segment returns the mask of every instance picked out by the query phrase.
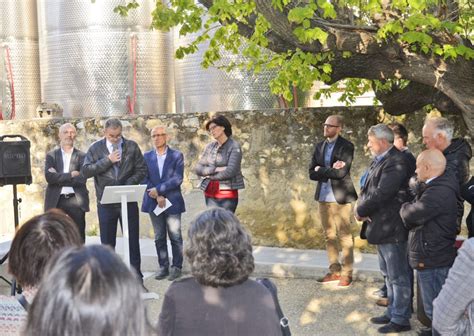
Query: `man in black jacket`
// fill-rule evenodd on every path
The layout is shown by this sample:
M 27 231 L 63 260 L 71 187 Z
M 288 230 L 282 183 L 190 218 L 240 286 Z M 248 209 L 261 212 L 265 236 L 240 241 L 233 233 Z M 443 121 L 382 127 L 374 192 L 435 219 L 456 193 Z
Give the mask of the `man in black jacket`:
M 86 187 L 86 179 L 80 172 L 84 161 L 85 153 L 74 147 L 74 142 L 76 135 L 76 128 L 70 123 L 66 123 L 60 126 L 58 135 L 60 140 L 59 147 L 47 153 L 45 165 L 45 177 L 48 184 L 46 189 L 45 198 L 44 211 L 48 210 L 52 208 L 58 208 L 62 210 L 71 217 L 77 226 L 83 242 L 85 242 L 85 212 L 89 212 L 89 198 L 88 191 Z
M 126 139 L 122 137 L 122 125 L 120 120 L 112 118 L 107 120 L 104 127 L 104 133 L 105 137 L 93 143 L 87 152 L 82 171 L 85 177 L 94 177 L 97 200 L 97 208 L 99 220 L 101 243 L 109 245 L 115 248 L 116 240 L 117 222 L 121 217 L 121 208 L 120 204 L 100 204 L 100 202 L 105 186 L 132 185 L 136 185 L 141 183 L 144 179 L 147 173 L 147 167 L 141 151 L 136 142 Z M 130 259 L 130 263 L 135 269 L 139 277 L 143 277 L 140 269 L 141 261 L 139 241 L 139 212 L 137 202 L 129 202 L 127 208 L 128 212 Z
M 446 118 L 437 117 L 439 118 L 427 118 L 422 130 L 423 138 L 423 142 L 428 149 L 437 149 L 441 151 L 446 158 L 446 172 L 454 175 L 461 190 L 461 188 L 469 181 L 470 171 L 469 162 L 472 156 L 472 150 L 467 141 L 461 138 L 453 139 L 454 127 Z M 460 231 L 462 218 L 464 211 L 463 199 L 461 195 L 458 196 L 458 231 Z
M 364 222 L 360 237 L 366 237 L 369 243 L 377 245 L 377 250 L 381 272 L 386 278 L 388 293 L 389 304 L 384 315 L 372 318 L 371 322 L 375 324 L 384 324 L 378 331 L 382 333 L 386 333 L 407 331 L 411 329 L 409 321 L 411 313 L 410 300 L 411 291 L 409 282 L 407 252 L 407 240 L 408 232 L 404 227 L 399 214 L 401 204 L 405 201 L 408 184 L 407 162 L 401 152 L 393 146 L 394 134 L 388 126 L 383 124 L 378 124 L 370 128 L 368 132 L 368 146 L 374 159 L 369 168 L 361 190 L 361 194 L 355 212 L 356 219 Z
M 326 247 L 330 265 L 328 274 L 318 281 L 323 283 L 338 282 L 338 286 L 347 287 L 352 283 L 353 259 L 353 238 L 350 227 L 351 219 L 351 203 L 358 198 L 350 176 L 350 170 L 353 158 L 354 147 L 352 143 L 340 136 L 343 124 L 342 116 L 334 115 L 328 117 L 324 124 L 324 135 L 326 139 L 316 145 L 309 168 L 309 178 L 318 182 L 314 199 L 319 202 L 319 212 L 326 239 Z M 337 238 L 339 238 L 344 260 L 342 266 L 339 260 L 339 255 Z
M 452 174 L 444 174 L 446 166 L 446 159 L 440 151 L 436 149 L 423 151 L 418 157 L 416 173 L 419 181 L 424 184 L 419 189 L 414 201 L 402 204 L 400 215 L 406 228 L 410 230 L 409 235 L 409 255 L 410 265 L 417 270 L 418 281 L 423 301 L 424 310 L 427 316 L 432 320 L 433 312 L 433 301 L 440 291 L 456 256 L 455 241 L 457 233 L 457 200 L 459 193 L 459 187 Z M 431 330 L 424 330 L 424 334 L 431 335 Z

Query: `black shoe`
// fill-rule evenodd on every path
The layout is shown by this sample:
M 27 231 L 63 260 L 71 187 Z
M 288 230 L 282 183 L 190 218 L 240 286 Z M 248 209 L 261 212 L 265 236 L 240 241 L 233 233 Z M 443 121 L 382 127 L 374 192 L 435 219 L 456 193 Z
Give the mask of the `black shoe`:
M 171 267 L 170 275 L 169 275 L 168 279 L 169 281 L 173 281 L 181 277 L 181 273 L 182 273 L 180 268 L 176 267 Z
M 390 322 L 390 320 L 387 316 L 383 315 L 381 316 L 373 317 L 370 319 L 370 323 L 377 324 L 386 324 Z
M 155 275 L 155 279 L 157 280 L 161 280 L 166 278 L 167 276 L 168 278 L 169 272 L 168 268 L 161 268 L 157 274 Z
M 432 334 L 432 329 L 430 328 L 425 328 L 427 327 L 423 328 L 422 328 L 417 331 L 417 335 L 422 336 L 431 336 Z
M 401 325 L 391 322 L 383 326 L 378 329 L 378 332 L 382 334 L 392 333 L 396 333 L 408 331 L 412 330 L 410 325 Z

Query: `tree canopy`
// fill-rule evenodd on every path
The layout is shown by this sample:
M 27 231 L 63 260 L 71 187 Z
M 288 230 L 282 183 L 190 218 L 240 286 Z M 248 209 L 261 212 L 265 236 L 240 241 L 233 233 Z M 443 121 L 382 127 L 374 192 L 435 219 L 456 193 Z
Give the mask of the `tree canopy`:
M 331 85 L 326 89 L 319 91 L 316 95 L 327 95 L 338 89 L 340 82 L 344 81 L 345 91 L 342 97 L 349 103 L 353 102 L 356 96 L 373 89 L 377 98 L 387 112 L 396 115 L 414 112 L 425 107 L 434 107 L 444 113 L 461 113 L 472 135 L 474 130 L 474 50 L 473 46 L 474 2 L 466 0 L 236 0 L 170 0 L 158 1 L 152 15 L 152 28 L 167 31 L 176 26 L 180 35 L 195 33 L 197 37 L 193 42 L 176 50 L 176 55 L 179 59 L 197 51 L 199 43 L 209 41 L 209 46 L 204 55 L 201 65 L 208 67 L 218 64 L 223 50 L 244 55 L 242 63 L 225 64 L 224 68 L 242 67 L 258 73 L 267 69 L 276 72 L 270 84 L 270 91 L 291 100 L 294 86 L 307 92 L 316 80 Z M 118 6 L 115 10 L 123 15 L 140 4 L 134 0 L 123 6 Z

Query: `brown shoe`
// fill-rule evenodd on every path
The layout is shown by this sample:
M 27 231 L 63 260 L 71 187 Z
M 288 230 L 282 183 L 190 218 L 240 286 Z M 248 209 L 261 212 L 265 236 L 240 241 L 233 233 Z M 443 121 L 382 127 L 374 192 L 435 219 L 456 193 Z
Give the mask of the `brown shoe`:
M 387 307 L 388 305 L 388 298 L 381 298 L 376 301 L 376 305 L 384 307 Z
M 338 285 L 338 287 L 349 287 L 351 285 L 352 281 L 352 277 L 348 276 L 341 276 Z
M 337 274 L 332 273 L 328 273 L 322 278 L 318 279 L 318 282 L 325 284 L 337 282 L 341 279 L 341 276 Z

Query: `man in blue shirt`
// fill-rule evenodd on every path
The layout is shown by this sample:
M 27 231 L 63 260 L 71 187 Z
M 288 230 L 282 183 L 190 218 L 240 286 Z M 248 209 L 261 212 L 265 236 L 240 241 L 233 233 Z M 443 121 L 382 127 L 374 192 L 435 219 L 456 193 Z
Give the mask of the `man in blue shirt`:
M 330 264 L 328 273 L 319 281 L 323 284 L 327 283 L 338 282 L 338 286 L 347 287 L 352 283 L 353 259 L 353 238 L 350 227 L 351 217 L 351 203 L 358 198 L 350 176 L 351 163 L 353 159 L 354 147 L 352 143 L 340 136 L 343 125 L 343 118 L 337 114 L 328 117 L 323 125 L 325 140 L 316 144 L 309 168 L 309 178 L 318 182 L 314 200 L 319 201 L 319 212 L 326 239 L 326 247 Z M 343 260 L 342 265 L 339 261 L 338 238 L 342 248 Z

